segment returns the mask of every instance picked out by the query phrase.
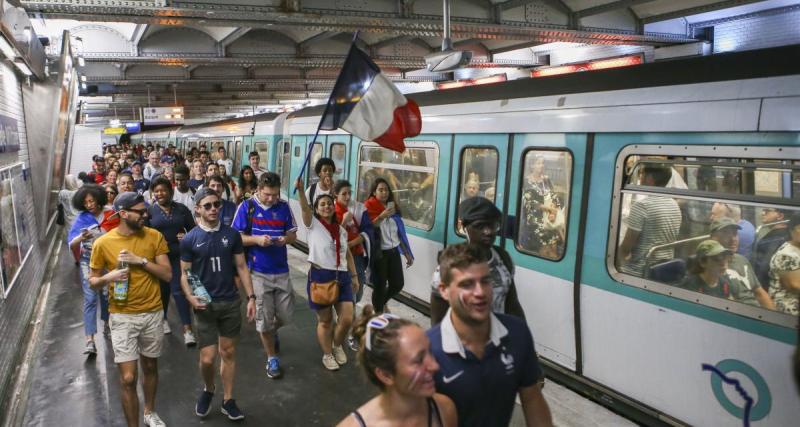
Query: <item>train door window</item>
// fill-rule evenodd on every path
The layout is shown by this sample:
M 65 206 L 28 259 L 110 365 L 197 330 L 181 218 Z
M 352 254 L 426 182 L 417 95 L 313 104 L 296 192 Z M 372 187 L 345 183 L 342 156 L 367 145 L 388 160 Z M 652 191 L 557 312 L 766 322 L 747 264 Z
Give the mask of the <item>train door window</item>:
M 243 141 L 239 138 L 234 145 L 234 153 L 228 153 L 228 157 L 233 157 L 234 161 L 233 171 L 231 175 L 238 176 L 241 169 L 242 163 L 242 147 Z
M 520 251 L 551 260 L 560 260 L 565 252 L 570 198 L 571 194 L 572 156 L 568 151 L 531 149 L 524 152 L 519 205 L 517 234 L 515 240 L 516 246 Z
M 262 170 L 267 170 L 267 168 L 269 157 L 269 144 L 265 141 L 257 141 L 255 144 L 254 149 L 259 155 L 259 164 L 255 166 L 257 166 Z M 249 165 L 253 167 L 254 165 Z
M 435 142 L 407 142 L 405 153 L 399 153 L 383 148 L 373 143 L 363 142 L 359 151 L 359 164 L 357 188 L 357 199 L 363 202 L 369 195 L 371 187 L 377 178 L 384 178 L 388 183 L 392 190 L 405 223 L 410 226 L 424 230 L 429 230 L 433 227 L 435 215 L 436 197 L 437 168 L 439 157 L 439 149 Z
M 498 154 L 496 149 L 491 147 L 471 147 L 463 150 L 461 156 L 459 175 L 459 203 L 465 199 L 478 196 L 487 198 L 494 203 L 497 183 L 498 161 Z M 464 234 L 461 230 L 456 230 L 457 234 L 464 236 Z
M 320 158 L 322 158 L 323 152 L 323 148 L 322 143 L 313 143 L 310 159 L 307 168 L 309 169 L 306 175 L 306 188 L 316 183 L 319 179 L 314 170 L 315 165 Z
M 608 268 L 618 281 L 744 315 L 791 325 L 798 314 L 798 294 L 791 286 L 792 272 L 800 272 L 800 251 L 794 248 L 795 233 L 800 246 L 800 234 L 792 231 L 793 217 L 800 225 L 800 194 L 795 189 L 795 178 L 800 176 L 800 167 L 785 149 L 762 147 L 725 147 L 726 158 L 705 147 L 681 148 L 680 156 L 669 156 L 669 148 L 638 146 L 623 150 L 618 160 L 617 177 L 619 197 L 613 211 L 609 251 L 614 257 Z
M 330 145 L 330 156 L 336 166 L 333 178 L 334 183 L 338 180 L 345 179 L 346 175 L 346 145 L 342 143 L 334 143 Z
M 279 154 L 276 160 L 276 172 L 281 176 L 281 186 L 284 192 L 288 193 L 290 186 L 290 181 L 289 183 L 291 161 L 290 157 L 291 151 L 291 147 L 290 140 L 286 139 L 280 141 L 278 146 L 279 150 Z

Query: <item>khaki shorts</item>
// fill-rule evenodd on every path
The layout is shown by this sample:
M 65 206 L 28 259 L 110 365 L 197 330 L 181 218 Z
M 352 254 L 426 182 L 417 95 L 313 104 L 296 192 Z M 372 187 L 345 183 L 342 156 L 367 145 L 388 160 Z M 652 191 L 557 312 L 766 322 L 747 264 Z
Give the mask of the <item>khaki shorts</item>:
M 239 338 L 242 324 L 241 301 L 238 297 L 235 301 L 225 302 L 213 302 L 207 306 L 206 310 L 195 310 L 195 324 L 198 335 L 198 343 L 200 348 L 212 345 L 217 345 L 219 336 L 232 339 Z
M 259 273 L 252 270 L 251 275 L 254 291 L 256 298 L 256 329 L 260 332 L 274 332 L 278 325 L 286 325 L 291 322 L 294 310 L 294 302 L 295 298 L 289 277 L 289 273 L 270 275 Z
M 163 345 L 163 311 L 159 310 L 155 312 L 128 314 L 124 313 L 110 313 L 110 320 L 111 338 L 115 364 L 138 360 L 140 355 L 149 358 L 157 358 L 161 356 Z

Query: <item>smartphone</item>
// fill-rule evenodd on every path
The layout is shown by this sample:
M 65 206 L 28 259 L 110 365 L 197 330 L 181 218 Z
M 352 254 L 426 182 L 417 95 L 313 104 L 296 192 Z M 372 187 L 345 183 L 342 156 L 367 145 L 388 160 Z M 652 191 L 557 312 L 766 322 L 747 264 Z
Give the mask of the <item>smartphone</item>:
M 280 239 L 280 237 L 271 237 L 271 241 L 274 242 L 279 241 Z
M 395 207 L 395 203 L 392 201 L 391 201 L 387 203 L 386 208 L 389 209 L 393 209 Z

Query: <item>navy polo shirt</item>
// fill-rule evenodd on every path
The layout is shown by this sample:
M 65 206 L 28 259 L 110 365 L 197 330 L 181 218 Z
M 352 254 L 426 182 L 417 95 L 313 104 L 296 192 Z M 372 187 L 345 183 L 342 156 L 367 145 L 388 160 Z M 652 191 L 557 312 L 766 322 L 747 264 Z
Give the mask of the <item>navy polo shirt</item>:
M 168 245 L 170 258 L 178 258 L 180 251 L 180 243 L 177 237 L 177 233 L 185 233 L 191 230 L 195 224 L 192 212 L 184 205 L 173 201 L 170 213 L 168 215 L 157 203 L 147 207 L 149 217 L 147 221 L 148 226 L 157 230 L 163 235 Z
M 205 182 L 204 179 L 196 179 L 192 178 L 188 180 L 188 186 L 194 190 L 196 191 L 199 187 L 203 186 L 204 182 Z
M 534 385 L 542 373 L 535 351 L 533 338 L 527 325 L 518 318 L 501 314 L 492 314 L 490 340 L 486 345 L 483 359 L 479 359 L 462 344 L 450 319 L 451 313 L 449 309 L 447 314 L 441 323 L 428 330 L 427 334 L 431 342 L 431 350 L 441 369 L 434 375 L 437 392 L 444 394 L 452 399 L 457 409 L 459 426 L 474 426 L 489 427 L 509 425 L 518 391 L 522 388 Z
M 253 207 L 251 236 L 268 235 L 272 238 L 284 237 L 287 233 L 297 229 L 291 210 L 287 202 L 279 200 L 271 206 L 267 207 L 259 203 L 255 196 L 240 204 L 232 226 L 240 232 L 245 232 L 247 228 L 248 205 Z M 248 251 L 248 265 L 251 270 L 264 274 L 281 274 L 289 272 L 287 250 L 285 246 L 249 246 Z
M 180 244 L 181 260 L 192 263 L 192 272 L 198 276 L 210 295 L 213 301 L 234 301 L 239 297 L 234 281 L 235 263 L 234 254 L 242 254 L 244 250 L 240 234 L 231 227 L 220 224 L 216 229 L 205 229 L 201 224 L 194 228 L 184 237 Z
M 137 193 L 142 194 L 146 191 L 148 191 L 150 186 L 150 181 L 144 178 L 139 178 L 141 179 L 135 179 L 134 182 L 134 189 Z

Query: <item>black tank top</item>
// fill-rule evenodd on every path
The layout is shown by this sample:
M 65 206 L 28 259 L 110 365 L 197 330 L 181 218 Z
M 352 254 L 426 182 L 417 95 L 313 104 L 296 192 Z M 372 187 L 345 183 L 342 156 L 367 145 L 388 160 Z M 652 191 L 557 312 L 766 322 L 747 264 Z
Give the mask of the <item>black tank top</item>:
M 433 427 L 433 422 L 434 416 L 437 422 L 436 426 L 440 427 L 444 427 L 439 410 L 438 405 L 432 397 L 426 398 L 428 405 L 428 427 Z M 366 427 L 366 424 L 363 418 L 357 410 L 352 412 L 353 417 L 356 419 L 361 427 Z

